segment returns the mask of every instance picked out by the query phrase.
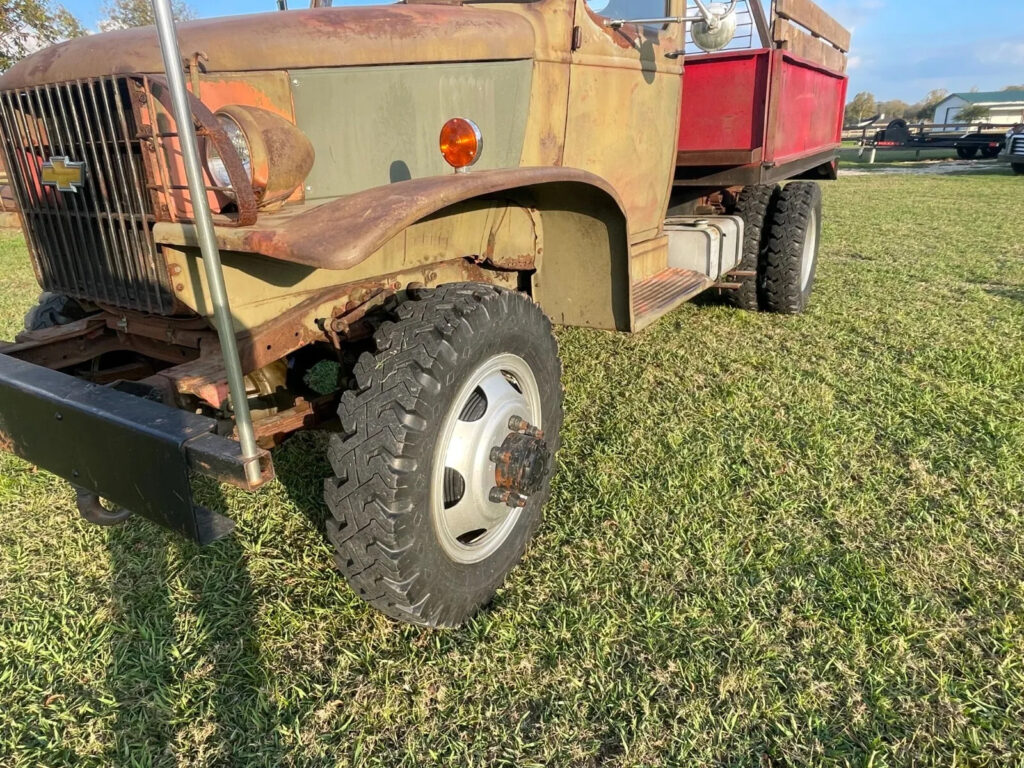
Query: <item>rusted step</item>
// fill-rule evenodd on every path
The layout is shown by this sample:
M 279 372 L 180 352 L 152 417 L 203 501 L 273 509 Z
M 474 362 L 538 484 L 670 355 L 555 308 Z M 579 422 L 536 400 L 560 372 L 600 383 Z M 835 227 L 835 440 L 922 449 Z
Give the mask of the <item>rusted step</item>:
M 633 312 L 635 320 L 634 325 L 637 330 L 651 323 L 675 307 L 699 293 L 711 283 L 706 276 L 696 271 L 676 268 L 667 268 L 653 276 L 633 286 Z

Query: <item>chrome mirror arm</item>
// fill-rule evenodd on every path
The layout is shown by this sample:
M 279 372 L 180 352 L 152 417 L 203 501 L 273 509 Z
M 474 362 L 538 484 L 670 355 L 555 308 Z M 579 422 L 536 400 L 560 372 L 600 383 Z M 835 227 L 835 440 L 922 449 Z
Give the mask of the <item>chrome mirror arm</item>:
M 604 26 L 615 29 L 618 29 L 627 24 L 642 25 L 651 25 L 674 24 L 690 23 L 702 20 L 702 17 L 667 17 L 632 19 L 610 19 L 604 21 Z

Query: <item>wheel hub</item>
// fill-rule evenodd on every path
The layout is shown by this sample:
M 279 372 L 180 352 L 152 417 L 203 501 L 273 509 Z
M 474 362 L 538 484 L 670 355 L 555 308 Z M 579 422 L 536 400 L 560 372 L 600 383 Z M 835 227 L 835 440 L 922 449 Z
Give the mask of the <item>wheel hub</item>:
M 544 432 L 516 415 L 509 422 L 509 432 L 500 446 L 492 449 L 490 456 L 495 465 L 495 485 L 490 494 L 490 500 L 507 504 L 510 508 L 525 506 L 528 496 L 540 490 L 551 468 L 551 452 L 544 440 Z
M 508 353 L 497 355 L 483 362 L 467 376 L 455 397 L 441 428 L 434 462 L 432 488 L 432 515 L 439 542 L 452 560 L 463 563 L 479 562 L 498 550 L 516 526 L 529 496 L 542 488 L 551 466 L 551 452 L 544 439 L 540 391 L 532 369 L 522 357 Z

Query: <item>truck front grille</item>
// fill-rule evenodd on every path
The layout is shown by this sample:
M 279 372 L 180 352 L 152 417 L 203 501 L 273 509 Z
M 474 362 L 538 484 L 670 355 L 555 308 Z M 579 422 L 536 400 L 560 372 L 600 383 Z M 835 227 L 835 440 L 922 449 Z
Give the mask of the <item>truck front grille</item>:
M 143 154 L 128 78 L 106 77 L 0 92 L 0 136 L 6 155 L 8 169 L 26 225 L 29 244 L 44 289 L 88 300 L 152 313 L 169 313 L 174 306 L 166 266 L 152 239 L 152 200 L 144 171 Z M 64 157 L 72 163 L 85 163 L 82 185 L 73 191 L 43 184 L 44 163 L 56 163 L 62 171 Z
M 1011 140 L 1008 154 L 1024 156 L 1024 135 L 1014 135 Z

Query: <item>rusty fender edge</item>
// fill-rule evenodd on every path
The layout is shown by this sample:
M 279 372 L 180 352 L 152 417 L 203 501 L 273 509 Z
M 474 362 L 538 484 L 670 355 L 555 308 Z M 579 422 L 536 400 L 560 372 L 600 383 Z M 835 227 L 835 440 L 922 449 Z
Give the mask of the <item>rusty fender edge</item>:
M 131 394 L 94 384 L 0 353 L 0 450 L 8 451 L 71 482 L 86 493 L 97 494 L 119 509 L 132 511 L 203 544 L 230 533 L 233 521 L 193 503 L 191 476 L 193 472 L 247 488 L 239 443 L 215 434 L 216 421 Z M 274 477 L 270 456 L 264 452 L 261 456 L 262 484 Z
M 278 214 L 262 216 L 256 225 L 236 228 L 216 227 L 219 248 L 224 250 L 258 254 L 275 259 L 323 269 L 340 270 L 351 268 L 367 258 L 393 237 L 415 223 L 452 205 L 485 195 L 555 183 L 574 183 L 599 189 L 611 198 L 622 212 L 624 207 L 613 187 L 603 179 L 589 172 L 566 167 L 524 167 L 437 176 L 399 182 L 363 191 L 315 205 L 286 209 Z M 197 247 L 198 243 L 193 225 L 158 223 L 153 230 L 157 242 L 173 245 Z

